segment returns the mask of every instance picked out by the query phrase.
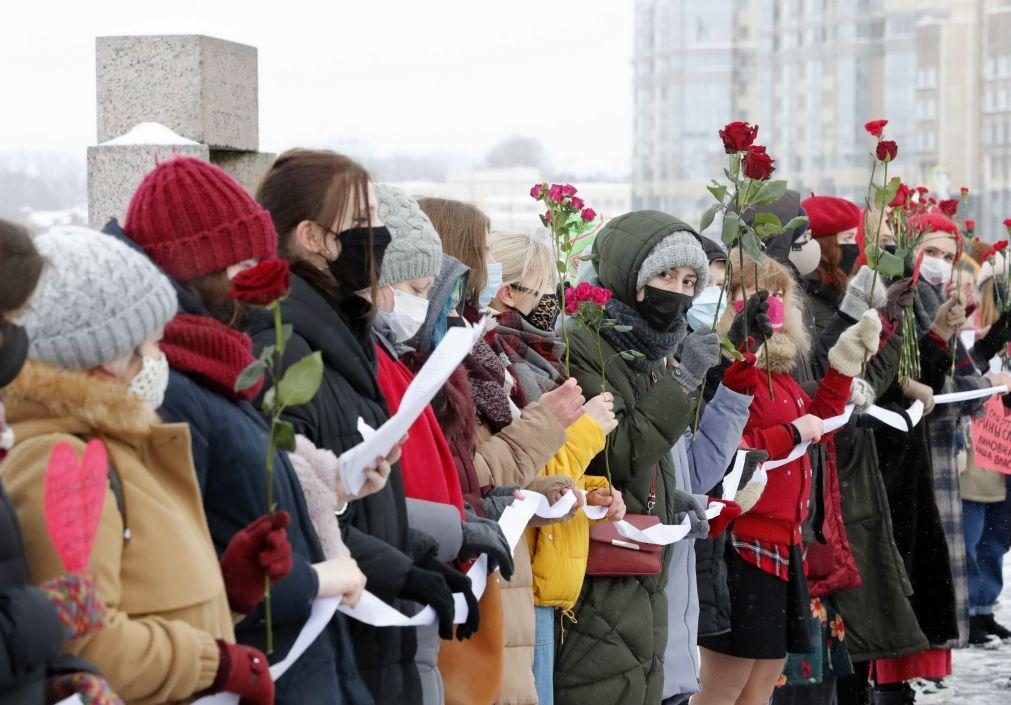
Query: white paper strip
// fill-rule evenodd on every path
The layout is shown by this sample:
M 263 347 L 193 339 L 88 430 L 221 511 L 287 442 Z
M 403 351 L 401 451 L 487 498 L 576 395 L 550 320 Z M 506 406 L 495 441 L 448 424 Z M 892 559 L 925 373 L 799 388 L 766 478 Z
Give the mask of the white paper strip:
M 643 543 L 649 543 L 664 546 L 672 544 L 685 538 L 691 531 L 690 519 L 686 516 L 680 525 L 669 525 L 659 524 L 643 530 L 638 529 L 627 521 L 622 520 L 614 523 L 617 532 L 625 538 Z
M 67 698 L 56 703 L 55 705 L 83 705 L 83 702 L 79 694 L 75 693 L 75 694 Z
M 1009 391 L 1006 385 L 1000 385 L 995 387 L 936 395 L 934 397 L 935 404 L 939 404 L 956 403 L 991 396 L 995 394 L 1005 394 Z
M 730 472 L 724 477 L 722 499 L 733 502 L 738 490 L 738 486 L 743 475 L 748 450 L 738 450 L 736 454 L 735 461 Z
M 795 447 L 786 457 L 779 459 L 766 461 L 761 466 L 761 470 L 768 471 L 781 467 L 798 459 L 804 455 L 810 446 L 810 441 L 805 441 Z M 846 405 L 843 414 L 823 420 L 823 432 L 826 434 L 837 430 L 846 424 L 850 419 L 854 409 L 854 405 Z
M 897 430 L 904 432 L 910 431 L 917 426 L 922 418 L 924 406 L 921 400 L 915 400 L 912 404 L 906 411 L 913 426 L 907 426 L 906 420 L 901 414 L 884 409 L 876 405 L 873 405 L 867 409 L 866 414 Z

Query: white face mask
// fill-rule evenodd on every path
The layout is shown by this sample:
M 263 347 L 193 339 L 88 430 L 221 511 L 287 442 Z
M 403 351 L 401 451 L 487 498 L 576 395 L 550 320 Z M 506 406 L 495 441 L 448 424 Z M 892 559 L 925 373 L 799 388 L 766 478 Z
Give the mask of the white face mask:
M 927 282 L 934 286 L 938 286 L 950 280 L 953 268 L 952 264 L 940 258 L 929 256 L 924 256 L 920 268 L 920 274 Z
M 169 380 L 169 365 L 166 357 L 162 355 L 157 358 L 142 356 L 142 368 L 129 384 L 129 391 L 137 397 L 148 403 L 156 411 L 163 403 Z
M 413 338 L 426 320 L 429 304 L 428 299 L 419 297 L 399 290 L 394 289 L 394 308 L 391 312 L 379 311 L 378 316 L 391 330 L 397 342 L 404 342 Z
M 725 295 L 717 310 L 717 304 L 720 298 L 721 286 L 707 286 L 694 300 L 691 307 L 687 313 L 688 322 L 693 331 L 710 330 L 713 324 L 714 318 L 721 318 L 727 306 L 727 299 Z
M 480 308 L 487 308 L 498 293 L 503 283 L 502 264 L 498 262 L 487 265 L 488 283 L 479 295 L 479 300 Z
M 794 243 L 788 256 L 790 261 L 796 268 L 801 276 L 805 276 L 815 271 L 818 267 L 821 257 L 821 250 L 820 243 L 815 239 L 812 238 L 798 246 Z

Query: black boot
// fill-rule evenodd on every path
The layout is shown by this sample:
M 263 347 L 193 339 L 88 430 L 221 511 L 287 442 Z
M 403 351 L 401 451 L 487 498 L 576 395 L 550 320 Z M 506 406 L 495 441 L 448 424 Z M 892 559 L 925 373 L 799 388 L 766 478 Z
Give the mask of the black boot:
M 991 641 L 990 633 L 987 628 L 986 616 L 978 615 L 970 616 L 970 625 L 969 644 L 972 646 L 985 646 Z
M 990 614 L 977 617 L 982 620 L 986 633 L 997 637 L 1003 641 L 1011 640 L 1011 631 L 997 623 L 992 613 Z
M 912 705 L 915 701 L 915 692 L 905 684 L 903 683 L 875 687 L 872 691 L 871 702 L 872 705 Z

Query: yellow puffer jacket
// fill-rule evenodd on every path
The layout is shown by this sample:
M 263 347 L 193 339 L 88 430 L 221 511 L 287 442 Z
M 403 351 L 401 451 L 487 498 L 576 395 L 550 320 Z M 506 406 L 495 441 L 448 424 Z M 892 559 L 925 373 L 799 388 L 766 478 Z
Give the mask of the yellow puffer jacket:
M 588 554 L 590 520 L 579 510 L 573 519 L 563 523 L 527 529 L 526 536 L 531 555 L 535 605 L 571 609 L 579 596 L 585 575 Z M 540 475 L 561 475 L 571 478 L 577 487 L 586 491 L 607 487 L 607 480 L 603 477 L 583 474 L 591 460 L 604 449 L 606 437 L 601 427 L 585 413 L 579 420 L 567 429 L 567 443 L 541 471 Z

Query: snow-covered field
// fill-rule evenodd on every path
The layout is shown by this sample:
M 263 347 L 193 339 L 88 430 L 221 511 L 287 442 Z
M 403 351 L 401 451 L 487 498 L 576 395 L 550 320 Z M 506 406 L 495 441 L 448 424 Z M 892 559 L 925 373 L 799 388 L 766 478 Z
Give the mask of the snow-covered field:
M 949 703 L 960 705 L 1008 705 L 1011 701 L 1011 644 L 1004 644 L 999 649 L 991 650 L 968 648 L 955 651 L 953 655 L 953 676 L 946 681 L 948 687 L 943 696 L 929 698 L 930 703 Z M 1011 559 L 1005 562 L 1005 588 L 995 616 L 998 622 L 1006 626 L 1011 625 Z

